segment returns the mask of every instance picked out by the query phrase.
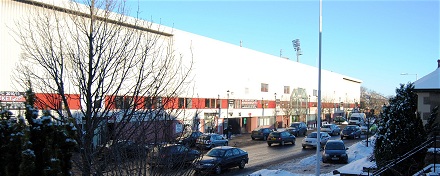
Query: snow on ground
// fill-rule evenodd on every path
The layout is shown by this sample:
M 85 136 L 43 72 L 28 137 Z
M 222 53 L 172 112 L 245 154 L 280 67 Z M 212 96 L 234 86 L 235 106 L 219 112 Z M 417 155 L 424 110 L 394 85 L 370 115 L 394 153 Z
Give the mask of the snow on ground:
M 303 159 L 298 162 L 287 162 L 270 168 L 279 168 L 275 170 L 271 169 L 264 169 L 254 172 L 248 176 L 302 176 L 315 175 L 316 161 L 316 155 L 314 155 Z M 349 157 L 349 163 L 341 167 L 336 169 L 341 173 L 345 173 L 358 174 L 362 173 L 363 167 L 368 167 L 376 163 L 370 162 L 368 158 L 373 152 L 373 146 L 374 142 L 370 142 L 375 139 L 373 135 L 373 137 L 369 138 L 369 146 L 367 147 L 365 141 L 358 142 L 349 147 L 347 153 Z M 326 176 L 334 175 L 333 171 L 326 173 L 321 173 L 321 175 Z M 308 173 L 314 173 L 312 174 L 304 174 L 304 171 L 308 171 Z M 321 164 L 322 165 L 321 159 L 319 159 Z

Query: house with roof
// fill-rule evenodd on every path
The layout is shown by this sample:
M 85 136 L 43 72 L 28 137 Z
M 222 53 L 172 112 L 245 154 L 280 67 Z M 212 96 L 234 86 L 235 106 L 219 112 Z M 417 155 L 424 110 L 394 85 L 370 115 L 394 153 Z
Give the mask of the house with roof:
M 434 71 L 423 77 L 419 79 L 414 82 L 414 88 L 417 93 L 418 97 L 418 101 L 417 108 L 418 106 L 418 111 L 422 119 L 424 125 L 426 124 L 429 119 L 431 115 L 431 110 L 437 106 L 440 106 L 440 60 L 437 60 L 437 67 Z

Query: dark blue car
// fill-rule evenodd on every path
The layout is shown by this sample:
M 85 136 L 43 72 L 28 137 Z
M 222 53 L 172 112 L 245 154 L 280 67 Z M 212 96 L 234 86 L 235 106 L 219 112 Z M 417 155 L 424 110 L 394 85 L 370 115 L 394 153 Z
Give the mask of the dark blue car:
M 341 139 L 347 138 L 350 139 L 360 138 L 361 136 L 361 131 L 359 126 L 357 125 L 348 125 L 342 130 L 341 135 Z

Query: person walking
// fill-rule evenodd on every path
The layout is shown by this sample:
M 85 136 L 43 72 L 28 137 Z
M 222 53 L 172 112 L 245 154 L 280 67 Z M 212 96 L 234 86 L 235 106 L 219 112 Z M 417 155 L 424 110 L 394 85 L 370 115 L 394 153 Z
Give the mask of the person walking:
M 232 131 L 232 127 L 230 124 L 227 129 L 227 135 L 228 133 L 227 139 L 231 139 Z

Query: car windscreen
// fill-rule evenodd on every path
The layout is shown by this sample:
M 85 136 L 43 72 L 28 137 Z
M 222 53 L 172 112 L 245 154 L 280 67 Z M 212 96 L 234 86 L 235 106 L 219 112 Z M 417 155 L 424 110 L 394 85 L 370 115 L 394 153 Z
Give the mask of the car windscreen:
M 290 127 L 294 128 L 298 128 L 299 126 L 299 124 L 291 124 Z
M 311 133 L 306 137 L 311 138 L 317 138 L 317 133 Z
M 323 125 L 322 128 L 331 128 L 331 125 Z
M 326 148 L 324 149 L 329 150 L 343 150 L 345 149 L 345 145 L 341 142 L 329 142 L 326 144 Z
M 226 151 L 221 149 L 212 149 L 205 155 L 212 157 L 220 157 L 224 156 L 224 155 Z
M 352 131 L 356 128 L 353 126 L 347 126 L 343 129 L 348 131 Z
M 359 117 L 351 117 L 350 120 L 359 120 Z

